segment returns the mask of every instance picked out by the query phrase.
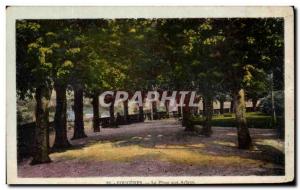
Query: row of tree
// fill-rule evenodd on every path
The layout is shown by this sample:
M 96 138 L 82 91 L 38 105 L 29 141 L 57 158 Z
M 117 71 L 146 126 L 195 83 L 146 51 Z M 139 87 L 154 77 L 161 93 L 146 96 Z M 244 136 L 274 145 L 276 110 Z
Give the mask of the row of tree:
M 84 130 L 83 113 L 83 96 L 92 98 L 94 117 L 93 121 L 94 131 L 100 131 L 99 124 L 99 93 L 108 90 L 124 90 L 132 93 L 137 90 L 145 91 L 154 90 L 197 90 L 204 100 L 204 111 L 205 122 L 202 133 L 207 136 L 211 135 L 211 122 L 213 111 L 213 100 L 218 99 L 221 103 L 229 94 L 233 99 L 238 131 L 238 142 L 239 148 L 249 149 L 252 145 L 251 138 L 247 126 L 245 114 L 245 97 L 255 102 L 269 91 L 271 85 L 275 89 L 281 90 L 283 86 L 283 20 L 275 18 L 245 19 L 225 19 L 106 19 L 84 20 L 71 19 L 67 20 L 20 20 L 16 22 L 17 54 L 17 86 L 18 98 L 22 99 L 35 97 L 36 103 L 36 128 L 35 132 L 36 144 L 35 154 L 32 163 L 40 163 L 49 162 L 49 103 L 52 90 L 56 90 L 55 131 L 55 142 L 52 149 L 64 149 L 70 146 L 67 136 L 66 107 L 66 91 L 74 90 L 74 102 L 75 122 L 73 139 L 86 137 Z M 186 106 L 183 110 L 183 126 L 190 117 L 190 108 Z M 114 122 L 114 107 L 110 106 L 111 122 Z M 271 73 L 273 77 L 271 82 L 269 81 Z M 108 101 L 114 101 L 113 95 Z M 143 107 L 138 110 L 143 114 Z

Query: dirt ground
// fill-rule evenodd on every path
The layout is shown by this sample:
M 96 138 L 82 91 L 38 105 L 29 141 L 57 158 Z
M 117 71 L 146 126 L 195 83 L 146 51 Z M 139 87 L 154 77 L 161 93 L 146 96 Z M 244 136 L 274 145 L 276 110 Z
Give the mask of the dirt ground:
M 70 141 L 73 146 L 72 149 L 67 150 L 50 154 L 52 163 L 30 166 L 30 159 L 23 160 L 18 166 L 18 175 L 21 177 L 78 177 L 101 176 L 205 176 L 270 175 L 284 175 L 284 141 L 276 139 L 275 130 L 269 129 L 249 129 L 255 146 L 252 150 L 241 150 L 237 148 L 237 143 L 236 128 L 213 127 L 213 135 L 209 138 L 193 133 L 184 131 L 179 122 L 173 119 L 153 121 L 122 126 L 118 128 L 107 128 L 103 129 L 98 133 L 93 133 L 90 122 L 86 124 L 86 132 L 89 137 L 82 139 Z M 72 138 L 72 129 L 69 127 L 68 137 Z M 54 133 L 50 138 L 53 144 Z

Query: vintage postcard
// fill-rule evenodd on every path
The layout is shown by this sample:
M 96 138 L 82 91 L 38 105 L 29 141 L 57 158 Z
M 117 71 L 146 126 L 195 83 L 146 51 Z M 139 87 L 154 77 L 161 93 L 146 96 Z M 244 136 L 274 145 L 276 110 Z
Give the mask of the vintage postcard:
M 108 7 L 17 7 L 7 7 L 7 66 L 7 149 L 7 184 L 101 184 L 112 185 L 221 184 L 256 184 L 293 183 L 295 175 L 294 60 L 294 7 Z

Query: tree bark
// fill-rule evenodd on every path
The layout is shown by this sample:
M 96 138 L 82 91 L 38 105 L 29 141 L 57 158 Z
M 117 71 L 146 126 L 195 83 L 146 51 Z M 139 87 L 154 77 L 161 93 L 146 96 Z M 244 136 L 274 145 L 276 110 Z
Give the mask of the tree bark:
M 204 97 L 202 100 L 203 114 L 204 117 L 206 110 L 204 109 L 206 109 Z
M 177 106 L 177 111 L 179 119 L 181 116 L 182 118 L 183 113 L 182 115 L 182 110 L 181 106 Z
M 83 89 L 79 87 L 74 89 L 74 105 L 75 121 L 74 130 L 74 134 L 72 139 L 78 139 L 87 137 L 84 131 L 83 111 Z
M 169 103 L 170 102 L 166 101 L 165 102 L 166 116 L 168 119 L 169 117 Z
M 249 131 L 247 126 L 246 117 L 246 112 L 245 97 L 245 93 L 243 89 L 241 89 L 237 91 L 234 96 L 236 121 L 237 125 L 238 143 L 238 147 L 241 149 L 250 149 L 252 146 L 252 142 Z
M 230 112 L 233 113 L 235 112 L 235 109 L 234 106 L 235 108 L 234 104 L 234 100 L 232 100 L 230 106 Z
M 143 106 L 139 106 L 139 120 L 140 122 L 144 122 L 144 115 Z
M 158 102 L 154 101 L 152 103 L 152 110 L 153 118 L 151 119 L 156 120 L 158 119 L 157 108 L 157 103 Z
M 116 127 L 116 120 L 114 114 L 114 109 L 115 97 L 112 97 L 112 99 L 111 104 L 109 108 L 110 118 L 110 126 L 114 127 L 115 125 Z
M 253 98 L 252 101 L 253 106 L 253 110 L 251 111 L 256 112 L 257 108 L 256 110 L 257 106 L 256 108 L 257 102 L 258 100 L 255 98 Z
M 67 135 L 67 118 L 66 114 L 67 106 L 66 91 L 66 87 L 61 85 L 57 85 L 56 83 L 55 87 L 56 95 L 56 109 L 54 121 L 55 127 L 55 139 L 54 144 L 52 149 L 54 150 L 59 149 L 63 149 L 67 148 L 71 146 L 68 140 Z
M 204 136 L 209 137 L 210 137 L 212 133 L 211 124 L 212 117 L 213 113 L 213 101 L 211 97 L 205 97 L 203 102 L 204 102 L 205 107 L 204 118 L 205 118 L 202 130 L 201 132 Z
M 182 126 L 185 127 L 185 131 L 194 131 L 194 124 L 192 123 L 191 116 L 191 107 L 190 109 L 189 104 L 190 94 L 189 94 L 185 97 L 184 102 L 185 105 L 182 106 L 184 107 L 181 107 L 182 111 Z
M 48 106 L 50 101 L 51 95 L 51 90 L 46 87 L 40 87 L 36 89 L 35 100 L 36 98 L 36 108 L 35 112 L 36 118 L 35 139 L 34 153 L 32 163 L 31 161 L 31 165 L 51 162 L 49 155 L 49 146 L 48 148 L 49 140 L 49 110 Z
M 126 100 L 123 102 L 124 114 L 124 122 L 127 123 L 128 123 L 128 100 Z
M 94 132 L 100 132 L 100 128 L 99 115 L 99 98 L 97 93 L 94 93 L 92 100 L 93 112 L 93 128 Z
M 224 100 L 220 100 L 220 114 L 224 114 Z
M 185 105 L 182 109 L 182 126 L 185 127 L 185 131 L 194 131 L 194 128 L 193 123 L 192 125 L 190 118 L 191 120 L 191 112 L 190 107 L 186 105 L 186 107 Z

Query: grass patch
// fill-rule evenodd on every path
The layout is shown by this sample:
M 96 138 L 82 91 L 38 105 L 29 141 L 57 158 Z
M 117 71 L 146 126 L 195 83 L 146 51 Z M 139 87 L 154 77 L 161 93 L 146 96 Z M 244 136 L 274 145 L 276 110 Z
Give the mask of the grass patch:
M 272 120 L 271 116 L 267 115 L 263 113 L 257 112 L 248 112 L 246 113 L 247 123 L 249 128 L 273 128 L 272 125 Z M 236 125 L 235 116 L 236 115 L 229 113 L 227 113 L 223 115 L 217 115 L 213 116 L 212 120 L 212 124 L 213 126 L 232 127 Z M 201 117 L 196 117 L 192 118 L 192 119 L 195 124 L 203 125 L 203 118 Z

